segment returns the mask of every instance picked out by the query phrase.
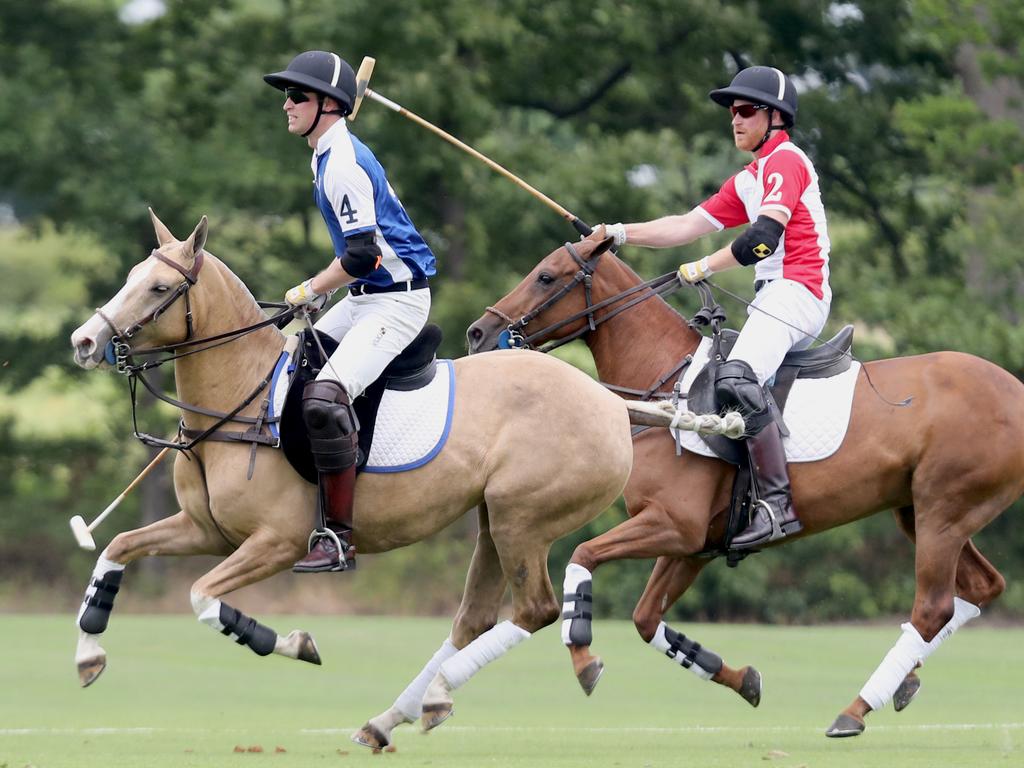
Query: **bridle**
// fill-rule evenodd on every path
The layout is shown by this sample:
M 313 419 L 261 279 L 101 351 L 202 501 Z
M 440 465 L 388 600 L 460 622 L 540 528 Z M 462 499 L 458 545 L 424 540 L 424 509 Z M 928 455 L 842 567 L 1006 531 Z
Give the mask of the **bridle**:
M 206 439 L 252 443 L 252 457 L 250 461 L 250 478 L 257 444 L 278 445 L 278 440 L 262 433 L 262 427 L 277 420 L 265 418 L 270 398 L 265 399 L 260 413 L 257 417 L 238 416 L 240 412 L 249 405 L 270 385 L 278 360 L 267 375 L 239 405 L 226 414 L 186 403 L 165 395 L 143 375 L 145 371 L 186 356 L 199 353 L 231 342 L 270 325 L 283 325 L 304 307 L 275 304 L 260 304 L 282 310 L 267 319 L 245 327 L 208 337 L 194 338 L 194 322 L 189 290 L 197 284 L 200 271 L 204 264 L 204 252 L 200 249 L 191 268 L 186 269 L 155 249 L 149 254 L 181 273 L 184 279 L 154 310 L 121 331 L 101 309 L 95 310 L 114 333 L 104 353 L 104 358 L 129 379 L 134 436 L 145 444 L 187 451 Z M 137 420 L 137 384 L 138 380 L 155 397 L 182 410 L 217 419 L 212 426 L 202 431 L 186 429 L 183 418 L 179 425 L 179 437 L 186 437 L 187 441 L 167 440 L 139 431 Z M 130 341 L 143 328 L 158 318 L 183 296 L 185 303 L 186 336 L 182 341 L 138 351 L 133 350 Z M 244 432 L 223 432 L 218 429 L 229 422 L 249 424 L 251 428 Z M 134 359 L 135 355 L 156 355 L 165 354 L 161 358 L 138 363 Z
M 673 271 L 639 284 L 597 303 L 592 302 L 592 286 L 593 276 L 600 263 L 603 251 L 588 261 L 581 257 L 572 243 L 566 242 L 563 246 L 579 267 L 575 275 L 548 298 L 516 320 L 493 306 L 487 306 L 486 311 L 495 315 L 509 325 L 499 334 L 498 347 L 504 349 L 528 349 L 546 353 L 596 330 L 598 326 L 610 320 L 619 314 L 655 296 L 665 297 L 682 287 L 677 272 Z M 527 325 L 568 295 L 580 284 L 584 287 L 585 309 L 528 335 L 524 333 Z M 691 326 L 712 326 L 716 334 L 725 320 L 725 313 L 715 301 L 709 287 L 702 281 L 694 285 L 701 297 L 702 307 L 689 322 Z M 621 393 L 649 399 L 667 382 L 686 368 L 689 362 L 687 357 L 665 375 L 649 390 L 639 390 L 603 383 L 606 388 Z M 567 336 L 536 347 L 533 342 L 584 318 L 587 323 Z M 624 303 L 599 316 L 594 313 L 627 299 Z

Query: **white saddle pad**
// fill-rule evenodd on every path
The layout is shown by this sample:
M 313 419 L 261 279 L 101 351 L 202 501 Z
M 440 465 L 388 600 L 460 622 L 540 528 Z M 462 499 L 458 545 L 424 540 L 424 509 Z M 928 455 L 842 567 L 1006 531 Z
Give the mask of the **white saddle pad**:
M 421 389 L 410 391 L 385 390 L 377 414 L 372 445 L 367 462 L 362 471 L 374 473 L 394 473 L 415 469 L 431 461 L 443 448 L 451 428 L 455 390 L 454 366 L 451 360 L 438 360 L 436 374 L 431 383 Z M 271 402 L 268 415 L 272 419 L 281 413 L 284 406 L 293 365 L 290 350 L 286 349 L 281 355 L 271 383 Z M 273 435 L 279 437 L 278 424 L 271 423 L 270 428 Z
M 860 369 L 860 363 L 853 361 L 847 371 L 832 377 L 819 379 L 795 379 L 783 413 L 784 422 L 791 434 L 783 440 L 788 462 L 808 462 L 821 460 L 833 454 L 840 446 L 848 429 L 854 390 Z M 712 340 L 705 337 L 694 354 L 694 359 L 683 378 L 682 391 L 687 392 L 698 374 L 707 364 Z M 713 452 L 695 432 L 671 430 L 683 449 L 705 456 L 716 456 Z M 685 408 L 685 400 L 680 400 L 680 406 Z

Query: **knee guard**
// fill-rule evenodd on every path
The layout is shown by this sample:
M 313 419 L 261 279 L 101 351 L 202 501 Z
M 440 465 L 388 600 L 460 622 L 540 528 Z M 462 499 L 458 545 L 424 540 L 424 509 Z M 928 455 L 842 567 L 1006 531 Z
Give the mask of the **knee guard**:
M 317 470 L 326 473 L 338 473 L 356 464 L 358 447 L 358 421 L 348 396 L 341 385 L 333 381 L 313 381 L 306 384 L 303 394 L 303 418 L 306 425 Z
M 752 369 L 744 360 L 729 360 L 719 366 L 715 379 L 715 395 L 720 408 L 737 409 L 745 419 L 747 426 L 747 436 L 755 435 L 771 422 L 772 418 L 764 391 Z

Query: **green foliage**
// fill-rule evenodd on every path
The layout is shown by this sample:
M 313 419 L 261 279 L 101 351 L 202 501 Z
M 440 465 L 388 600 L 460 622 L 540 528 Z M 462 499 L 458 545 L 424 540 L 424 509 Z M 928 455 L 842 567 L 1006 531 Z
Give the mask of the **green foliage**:
M 801 91 L 796 139 L 814 156 L 831 222 L 834 326 L 855 321 L 862 359 L 951 348 L 974 352 L 1024 376 L 1022 229 L 1024 146 L 1021 106 L 1023 18 L 1016 0 L 859 0 L 852 3 L 664 0 L 637 3 L 590 0 L 483 2 L 476 0 L 168 0 L 165 14 L 142 24 L 124 23 L 116 0 L 43 0 L 2 4 L 0 23 L 0 215 L 21 224 L 0 229 L 0 486 L 3 577 L 18 579 L 37 568 L 36 550 L 59 554 L 45 563 L 54 581 L 83 572 L 84 555 L 73 553 L 65 519 L 77 511 L 90 519 L 141 467 L 146 452 L 129 442 L 127 398 L 117 378 L 72 369 L 67 338 L 92 307 L 105 301 L 154 245 L 147 204 L 179 235 L 188 232 L 203 213 L 211 218 L 210 250 L 228 262 L 259 298 L 271 300 L 330 260 L 332 248 L 310 198 L 309 147 L 286 132 L 280 94 L 261 80 L 303 49 L 336 49 L 356 66 L 364 54 L 377 57 L 372 87 L 480 150 L 589 222 L 642 220 L 690 209 L 746 160 L 728 142 L 728 114 L 706 97 L 743 65 L 769 63 L 796 75 Z M 432 314 L 445 330 L 444 355 L 462 355 L 465 328 L 559 243 L 576 235 L 555 213 L 463 152 L 369 100 L 351 128 L 378 153 L 401 200 L 440 258 Z M 906 612 L 913 584 L 908 545 L 884 516 L 745 562 L 735 571 L 711 564 L 673 616 L 803 621 Z M 472 539 L 461 529 L 392 558 L 384 590 L 401 606 L 407 586 L 450 562 L 464 563 Z M 650 562 L 604 565 L 597 580 L 617 587 L 600 593 L 602 609 L 626 617 L 645 583 Z M 1014 531 L 1007 513 L 979 538 L 1013 577 L 1024 567 L 1024 535 Z M 626 249 L 637 271 L 649 278 L 726 241 L 720 236 L 678 250 Z M 552 551 L 555 581 L 576 544 L 623 519 L 617 507 Z M 594 374 L 589 356 L 578 343 L 558 354 Z M 749 274 L 723 275 L 728 290 L 749 296 Z M 171 416 L 144 405 L 149 431 L 165 429 Z M 1012 584 L 1002 604 L 1024 615 L 1024 594 Z M 128 499 L 121 520 L 141 517 L 140 498 Z M 734 322 L 744 307 L 725 301 Z

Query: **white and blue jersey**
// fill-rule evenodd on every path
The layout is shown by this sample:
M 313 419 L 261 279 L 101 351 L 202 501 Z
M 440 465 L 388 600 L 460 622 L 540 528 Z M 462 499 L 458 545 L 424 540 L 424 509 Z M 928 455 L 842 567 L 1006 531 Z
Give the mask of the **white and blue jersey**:
M 345 120 L 338 120 L 318 141 L 311 163 L 314 179 L 314 199 L 324 218 L 338 259 L 346 252 L 346 237 L 364 233 L 373 233 L 382 255 L 381 267 L 354 283 L 385 287 L 406 281 L 423 280 L 436 274 L 434 255 L 413 224 L 387 179 L 383 168 L 369 148 L 349 132 Z

